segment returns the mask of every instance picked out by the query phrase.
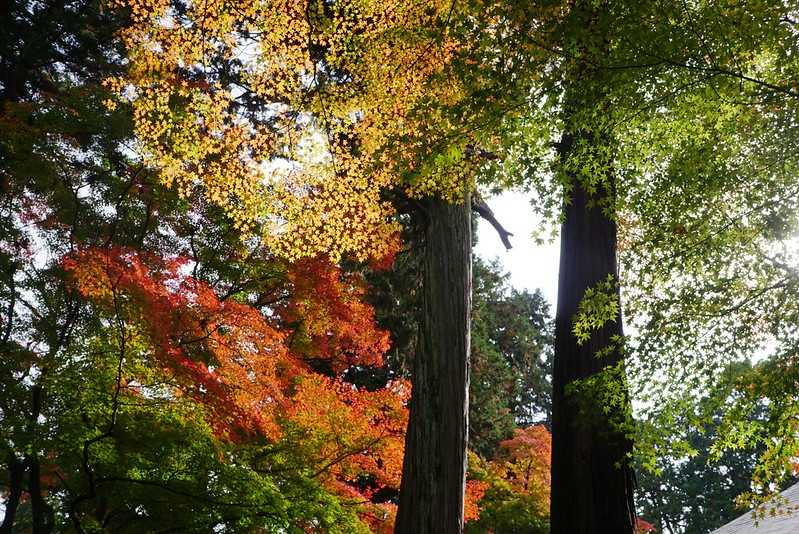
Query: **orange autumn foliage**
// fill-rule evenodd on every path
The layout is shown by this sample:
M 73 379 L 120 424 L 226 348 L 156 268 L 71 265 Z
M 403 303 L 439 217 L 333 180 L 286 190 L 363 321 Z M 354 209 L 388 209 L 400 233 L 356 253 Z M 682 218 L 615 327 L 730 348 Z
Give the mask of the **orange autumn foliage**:
M 492 461 L 492 470 L 508 482 L 515 492 L 534 496 L 541 506 L 548 510 L 551 482 L 550 470 L 552 449 L 552 438 L 548 430 L 543 425 L 535 425 L 527 428 L 515 430 L 513 438 L 501 442 L 498 457 Z
M 359 300 L 364 290 L 362 282 L 323 262 L 305 261 L 290 267 L 287 283 L 291 297 L 269 315 L 231 298 L 221 300 L 211 286 L 189 275 L 189 261 L 182 258 L 164 259 L 122 248 L 102 249 L 88 248 L 64 258 L 62 263 L 77 291 L 105 312 L 130 350 L 138 350 L 175 385 L 174 395 L 187 396 L 202 404 L 209 424 L 221 439 L 238 440 L 255 435 L 288 445 L 300 469 L 321 481 L 330 490 L 360 506 L 364 520 L 378 529 L 393 520 L 392 504 L 371 503 L 372 497 L 384 488 L 398 489 L 401 472 L 408 386 L 400 381 L 378 391 L 364 391 L 333 377 L 317 374 L 307 362 L 310 357 L 330 360 L 332 368 L 342 369 L 351 364 L 378 364 L 389 347 L 387 334 L 375 326 L 373 309 Z M 291 328 L 293 323 L 304 325 L 307 341 L 296 346 L 289 340 L 298 333 Z
M 287 401 L 285 391 L 288 382 L 299 370 L 284 345 L 285 334 L 267 323 L 257 310 L 232 300 L 219 301 L 211 286 L 180 273 L 187 260 L 177 259 L 167 261 L 119 248 L 107 250 L 87 249 L 65 258 L 62 266 L 71 276 L 79 292 L 113 315 L 132 337 L 127 343 L 138 342 L 150 348 L 153 362 L 180 384 L 180 392 L 201 401 L 209 413 L 208 421 L 219 434 L 231 437 L 237 434 L 260 433 L 274 440 L 281 435 L 276 417 Z
M 333 371 L 339 373 L 351 365 L 366 365 L 379 366 L 383 364 L 383 354 L 389 349 L 390 341 L 388 332 L 377 328 L 374 321 L 374 309 L 363 301 L 365 286 L 360 276 L 350 273 L 344 273 L 334 265 L 321 261 L 301 260 L 291 265 L 288 282 L 292 298 L 274 309 L 286 324 L 295 324 L 291 345 L 292 350 L 305 354 L 310 358 L 328 360 Z
M 467 522 L 478 519 L 480 515 L 480 502 L 489 486 L 489 484 L 482 480 L 471 479 L 466 481 L 464 505 L 464 521 Z
M 497 529 L 506 529 L 520 521 L 538 521 L 549 516 L 550 495 L 551 435 L 543 425 L 515 429 L 513 438 L 501 442 L 495 457 L 487 461 L 470 452 L 465 508 L 466 521 L 475 532 L 491 532 Z
M 374 324 L 374 310 L 362 300 L 366 288 L 360 276 L 343 272 L 326 262 L 306 260 L 288 265 L 284 283 L 286 298 L 273 305 L 266 314 L 234 298 L 220 299 L 211 286 L 189 275 L 191 264 L 186 258 L 165 259 L 123 248 L 101 249 L 87 248 L 65 258 L 62 263 L 76 289 L 109 317 L 110 330 L 123 326 L 129 350 L 140 350 L 147 361 L 171 380 L 176 394 L 193 399 L 203 407 L 207 421 L 222 440 L 245 440 L 257 435 L 289 448 L 296 468 L 319 480 L 324 486 L 358 508 L 362 520 L 374 532 L 391 532 L 397 505 L 390 499 L 400 484 L 410 385 L 400 380 L 374 392 L 360 389 L 336 377 L 350 365 L 380 365 L 389 344 L 388 334 Z M 485 476 L 468 480 L 464 505 L 466 521 L 477 521 L 491 491 L 498 485 L 544 509 L 548 506 L 551 437 L 542 426 L 516 430 L 515 437 L 501 443 L 497 458 L 485 463 Z M 333 374 L 317 373 L 318 361 L 325 361 Z
M 645 520 L 640 518 L 636 518 L 635 530 L 635 534 L 649 534 L 656 531 L 655 526 Z
M 409 391 L 406 383 L 398 382 L 384 389 L 371 392 L 358 390 L 351 385 L 317 375 L 306 377 L 300 382 L 288 417 L 290 424 L 301 431 L 301 439 L 297 440 L 304 456 L 312 459 L 312 463 L 324 469 L 319 478 L 340 495 L 359 501 L 370 501 L 385 488 L 399 488 L 402 469 L 405 428 L 407 424 L 407 413 L 404 407 Z M 377 530 L 377 526 L 387 522 L 393 524 L 394 507 L 391 503 L 367 504 L 364 518 Z

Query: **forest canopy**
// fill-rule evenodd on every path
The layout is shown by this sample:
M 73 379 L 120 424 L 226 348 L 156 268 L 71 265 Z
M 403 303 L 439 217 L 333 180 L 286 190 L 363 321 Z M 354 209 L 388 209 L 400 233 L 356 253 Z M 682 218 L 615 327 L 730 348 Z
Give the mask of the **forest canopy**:
M 710 531 L 769 500 L 798 476 L 799 195 L 799 4 L 790 0 L 550 0 L 527 2 L 484 0 L 73 0 L 65 2 L 6 0 L 0 11 L 0 533 L 98 532 L 695 533 Z M 524 270 L 558 264 L 557 299 L 549 303 L 540 288 L 514 287 L 502 261 L 476 255 L 476 228 L 481 238 L 530 251 Z M 530 201 L 524 214 L 494 211 L 497 200 L 509 195 Z M 510 225 L 521 216 L 535 222 L 536 235 L 523 235 Z M 558 240 L 561 255 L 548 257 L 534 244 Z

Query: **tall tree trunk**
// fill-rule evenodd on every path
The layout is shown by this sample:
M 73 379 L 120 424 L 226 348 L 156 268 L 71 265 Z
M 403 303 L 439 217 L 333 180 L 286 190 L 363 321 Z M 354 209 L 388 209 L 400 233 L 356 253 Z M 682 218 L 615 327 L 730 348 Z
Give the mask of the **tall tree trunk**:
M 25 460 L 28 467 L 28 488 L 31 500 L 32 520 L 32 534 L 43 534 L 52 531 L 52 511 L 44 497 L 44 489 L 41 483 L 41 469 L 39 457 L 36 448 L 36 440 L 34 439 L 32 447 L 33 451 L 25 456 Z M 42 386 L 37 384 L 32 389 L 32 405 L 30 427 L 33 435 L 42 407 L 43 393 Z
M 617 282 L 617 230 L 615 221 L 604 214 L 601 204 L 612 196 L 616 180 L 608 166 L 605 184 L 592 198 L 572 174 L 570 198 L 565 204 L 565 216 L 561 232 L 561 249 L 556 320 L 553 384 L 553 433 L 551 521 L 553 533 L 575 534 L 602 533 L 626 534 L 634 531 L 635 519 L 633 501 L 634 476 L 626 457 L 632 449 L 632 442 L 625 432 L 625 425 L 629 420 L 629 405 L 623 367 L 615 365 L 623 358 L 619 344 L 622 334 L 621 309 L 613 321 L 606 322 L 602 328 L 591 333 L 591 338 L 581 344 L 573 333 L 573 321 L 587 289 L 597 286 L 611 275 Z M 578 144 L 583 147 L 594 142 L 592 135 L 565 133 L 559 146 L 561 162 L 568 161 Z M 580 389 L 581 379 L 600 378 L 598 385 Z M 623 401 L 607 404 L 615 392 Z M 618 288 L 614 296 L 619 303 Z
M 421 203 L 427 219 L 425 237 L 423 287 L 423 319 L 420 327 L 419 344 L 413 367 L 413 388 L 406 442 L 400 500 L 395 532 L 399 534 L 459 534 L 463 528 L 463 504 L 465 484 L 468 409 L 471 289 L 471 216 L 470 201 L 468 193 L 459 205 L 429 198 Z
M 28 473 L 29 477 L 29 490 L 31 498 L 32 524 L 32 530 L 33 534 L 43 534 L 50 531 L 48 523 L 48 508 L 43 495 L 43 489 L 41 483 L 41 470 L 38 455 L 35 453 L 26 456 L 26 462 L 29 467 Z
M 0 524 L 0 534 L 11 534 L 22 492 L 25 472 L 25 463 L 17 458 L 13 453 L 9 453 L 8 458 L 9 483 L 8 496 L 5 505 L 4 516 L 2 524 Z

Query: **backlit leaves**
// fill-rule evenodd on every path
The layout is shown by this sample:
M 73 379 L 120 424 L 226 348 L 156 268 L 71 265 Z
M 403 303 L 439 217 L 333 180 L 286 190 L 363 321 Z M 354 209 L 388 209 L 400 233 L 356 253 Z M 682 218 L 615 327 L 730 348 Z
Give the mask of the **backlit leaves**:
M 411 113 L 425 98 L 432 82 L 451 58 L 455 44 L 447 37 L 446 23 L 451 10 L 450 2 L 297 2 L 293 0 L 232 2 L 143 2 L 132 0 L 116 3 L 132 11 L 131 24 L 121 35 L 129 50 L 130 66 L 126 77 L 107 81 L 119 98 L 132 104 L 137 135 L 147 162 L 158 169 L 163 182 L 186 192 L 200 183 L 208 199 L 224 208 L 244 235 L 261 232 L 275 251 L 292 260 L 325 253 L 335 262 L 344 254 L 361 260 L 389 255 L 397 225 L 389 220 L 394 211 L 380 196 L 386 189 L 403 185 L 401 160 L 412 164 L 423 145 L 403 142 L 404 133 L 420 127 L 420 121 L 430 121 Z M 463 177 L 434 171 L 410 186 L 410 193 L 456 195 L 464 188 Z M 457 84 L 439 82 L 442 97 L 458 98 Z

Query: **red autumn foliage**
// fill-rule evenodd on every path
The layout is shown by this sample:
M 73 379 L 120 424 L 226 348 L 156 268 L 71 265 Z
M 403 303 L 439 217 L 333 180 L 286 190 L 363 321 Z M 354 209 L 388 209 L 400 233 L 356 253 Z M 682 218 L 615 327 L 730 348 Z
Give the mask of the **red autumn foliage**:
M 62 263 L 79 293 L 96 304 L 112 318 L 111 323 L 122 329 L 128 346 L 147 347 L 145 356 L 178 384 L 177 394 L 190 396 L 204 406 L 209 424 L 224 439 L 240 439 L 253 434 L 291 443 L 292 450 L 325 485 L 342 496 L 364 503 L 363 516 L 377 531 L 393 521 L 393 504 L 369 504 L 372 496 L 383 488 L 399 488 L 409 385 L 396 382 L 385 389 L 370 392 L 313 371 L 306 361 L 311 358 L 327 359 L 337 372 L 352 364 L 379 365 L 389 345 L 388 334 L 375 326 L 373 309 L 360 300 L 365 287 L 359 278 L 341 273 L 336 267 L 308 260 L 290 267 L 287 283 L 291 297 L 267 317 L 254 308 L 231 299 L 220 299 L 211 286 L 186 274 L 188 261 L 179 257 L 168 260 L 120 248 L 107 249 L 85 249 L 65 258 Z
M 514 515 L 513 521 L 535 520 L 548 517 L 550 497 L 551 435 L 543 425 L 537 425 L 526 428 L 515 429 L 513 438 L 501 442 L 495 457 L 487 461 L 470 452 L 465 508 L 466 522 L 474 522 L 481 531 L 491 532 L 508 528 L 502 521 L 510 514 Z M 482 517 L 486 512 L 487 518 Z
M 386 271 L 391 269 L 396 259 L 397 254 L 401 248 L 401 238 L 399 233 L 394 233 L 390 238 L 390 243 L 387 254 L 380 258 L 370 259 L 369 266 L 372 270 L 379 271 Z
M 275 313 L 284 324 L 293 326 L 291 350 L 310 359 L 321 359 L 327 361 L 334 372 L 339 373 L 351 365 L 378 366 L 383 365 L 383 355 L 390 346 L 389 333 L 376 327 L 373 308 L 362 300 L 365 290 L 364 282 L 357 274 L 345 273 L 326 262 L 315 260 L 302 260 L 292 265 L 288 273 L 288 283 L 292 298 L 276 306 Z
M 510 485 L 516 491 L 534 496 L 548 509 L 551 480 L 550 472 L 552 445 L 551 434 L 543 425 L 535 425 L 524 429 L 515 429 L 513 438 L 500 442 L 500 452 L 497 459 L 492 462 L 494 468 Z
M 480 502 L 489 486 L 489 485 L 486 481 L 474 479 L 471 479 L 466 481 L 464 505 L 464 521 L 467 522 L 478 519 L 480 514 Z
M 287 402 L 284 392 L 288 380 L 297 372 L 297 362 L 293 361 L 283 344 L 286 335 L 265 322 L 257 310 L 231 300 L 220 301 L 210 286 L 180 273 L 187 261 L 180 259 L 166 261 L 121 249 L 86 249 L 65 259 L 62 266 L 71 274 L 80 293 L 108 310 L 120 321 L 125 321 L 127 332 L 143 340 L 151 348 L 154 362 L 178 381 L 182 392 L 200 401 L 210 412 L 209 422 L 218 433 L 231 437 L 237 433 L 260 433 L 273 439 L 280 435 L 274 410 Z
M 325 361 L 336 376 L 350 365 L 380 365 L 389 345 L 389 335 L 375 325 L 373 309 L 362 300 L 366 287 L 360 276 L 347 273 L 325 262 L 305 260 L 289 266 L 285 282 L 287 298 L 274 305 L 269 315 L 231 298 L 221 300 L 212 287 L 188 274 L 190 262 L 184 258 L 165 259 L 121 248 L 85 249 L 66 257 L 62 263 L 78 291 L 108 315 L 113 329 L 122 327 L 128 345 L 145 351 L 145 356 L 177 385 L 176 394 L 189 396 L 201 404 L 214 431 L 223 439 L 242 440 L 253 434 L 288 444 L 298 462 L 331 490 L 360 507 L 362 520 L 375 532 L 391 532 L 397 506 L 379 495 L 397 490 L 400 480 L 410 384 L 396 381 L 384 389 L 371 392 L 357 388 L 333 376 L 317 373 L 313 362 Z M 542 426 L 516 430 L 514 437 L 501 443 L 499 455 L 487 465 L 486 479 L 470 479 L 466 486 L 465 519 L 478 520 L 485 492 L 498 482 L 544 509 L 548 505 L 551 438 Z
M 636 534 L 643 534 L 654 533 L 656 529 L 652 524 L 640 518 L 636 518 L 636 522 L 635 531 Z

